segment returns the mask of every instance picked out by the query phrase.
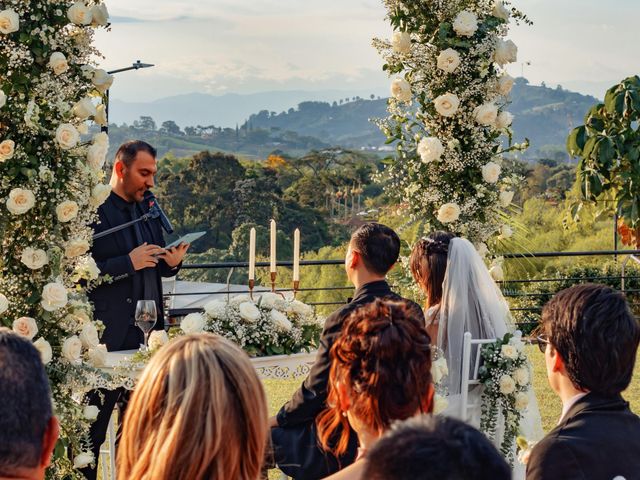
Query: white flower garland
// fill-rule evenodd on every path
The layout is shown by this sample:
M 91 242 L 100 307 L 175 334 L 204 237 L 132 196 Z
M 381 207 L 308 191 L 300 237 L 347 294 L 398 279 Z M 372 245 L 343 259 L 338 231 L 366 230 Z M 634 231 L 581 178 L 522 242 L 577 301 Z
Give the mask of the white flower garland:
M 96 461 L 91 454 L 88 431 L 93 412 L 87 416 L 83 403 L 84 393 L 96 386 L 109 386 L 110 379 L 98 369 L 104 361 L 106 349 L 97 342 L 103 325 L 92 319 L 92 308 L 85 291 L 96 284 L 97 267 L 88 253 L 92 235 L 89 225 L 96 220 L 95 210 L 104 200 L 109 187 L 103 184 L 102 162 L 89 162 L 87 157 L 92 145 L 99 145 L 106 153 L 108 138 L 100 133 L 88 142 L 80 136 L 87 131 L 87 120 L 102 121 L 104 93 L 113 80 L 111 76 L 93 67 L 89 58 L 100 55 L 92 46 L 94 28 L 108 24 L 107 7 L 99 0 L 30 2 L 10 0 L 0 6 L 0 236 L 0 323 L 33 340 L 45 363 L 51 384 L 56 414 L 61 422 L 61 438 L 47 474 L 50 478 L 84 478 L 77 469 Z M 73 459 L 68 458 L 68 451 L 76 452 Z
M 530 23 L 523 14 L 499 0 L 427 0 L 419 2 L 411 0 L 384 0 L 390 22 L 395 31 L 392 41 L 374 39 L 373 44 L 385 60 L 384 70 L 393 76 L 387 118 L 375 121 L 396 148 L 396 155 L 388 159 L 388 166 L 385 171 L 386 189 L 408 212 L 412 219 L 426 222 L 430 227 L 456 232 L 477 243 L 487 241 L 498 232 L 505 221 L 504 208 L 510 204 L 516 180 L 501 168 L 502 154 L 512 149 L 525 149 L 525 144 L 502 149 L 500 136 L 505 133 L 511 142 L 513 115 L 504 110 L 514 80 L 503 71 L 503 65 L 516 61 L 517 49 L 513 42 L 502 40 L 507 33 L 509 18 Z

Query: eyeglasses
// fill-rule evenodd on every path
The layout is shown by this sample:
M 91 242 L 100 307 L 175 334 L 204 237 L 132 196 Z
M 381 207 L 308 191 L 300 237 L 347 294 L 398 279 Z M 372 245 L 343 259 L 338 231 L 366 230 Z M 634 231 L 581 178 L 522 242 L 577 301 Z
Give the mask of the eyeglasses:
M 538 347 L 541 352 L 544 353 L 546 352 L 546 348 L 548 344 L 550 344 L 548 337 L 549 336 L 545 334 L 541 334 L 536 337 Z

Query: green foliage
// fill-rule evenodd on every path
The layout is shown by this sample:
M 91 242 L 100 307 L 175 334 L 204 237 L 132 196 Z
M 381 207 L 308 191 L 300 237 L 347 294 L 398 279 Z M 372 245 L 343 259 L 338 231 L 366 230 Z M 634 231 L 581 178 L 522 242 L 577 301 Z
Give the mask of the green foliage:
M 606 93 L 604 103 L 599 103 L 591 108 L 585 117 L 584 125 L 574 128 L 567 140 L 567 150 L 573 156 L 579 156 L 578 177 L 580 181 L 582 200 L 600 203 L 602 209 L 615 212 L 624 219 L 626 225 L 635 228 L 639 226 L 640 215 L 638 201 L 640 194 L 640 136 L 638 125 L 640 118 L 640 77 L 633 76 L 610 88 Z

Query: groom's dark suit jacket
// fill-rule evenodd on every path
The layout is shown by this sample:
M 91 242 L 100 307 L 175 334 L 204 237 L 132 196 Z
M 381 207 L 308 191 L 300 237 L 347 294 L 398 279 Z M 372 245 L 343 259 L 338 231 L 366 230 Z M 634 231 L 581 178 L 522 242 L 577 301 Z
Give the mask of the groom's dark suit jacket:
M 326 318 L 315 361 L 308 376 L 289 402 L 280 409 L 277 416 L 279 427 L 272 429 L 272 438 L 276 463 L 284 473 L 298 480 L 309 480 L 322 478 L 353 462 L 357 452 L 357 438 L 355 432 L 351 432 L 348 452 L 339 460 L 319 448 L 316 435 L 315 419 L 326 407 L 327 389 L 331 363 L 329 353 L 334 342 L 340 334 L 344 320 L 352 311 L 361 306 L 383 297 L 398 300 L 403 298 L 392 292 L 386 281 L 376 281 L 364 285 L 357 289 L 351 302 L 340 308 Z M 415 303 L 411 302 L 415 311 L 415 316 L 424 322 L 423 310 Z
M 527 467 L 527 480 L 612 480 L 617 477 L 622 477 L 627 480 L 640 480 L 640 418 L 630 411 L 628 403 L 621 396 L 607 397 L 589 393 L 572 406 L 559 425 L 540 441 L 533 449 Z
M 124 229 L 97 240 L 93 244 L 91 252 L 102 274 L 111 276 L 112 282 L 102 284 L 89 293 L 89 298 L 94 303 L 95 318 L 100 320 L 106 325 L 101 340 L 110 351 L 133 347 L 124 344 L 128 329 L 134 322 L 134 315 L 137 301 L 141 299 L 155 300 L 158 314 L 155 329 L 163 328 L 162 277 L 169 277 L 177 274 L 178 268 L 171 269 L 162 259 L 155 268 L 146 268 L 138 271 L 134 270 L 129 254 L 134 248 L 145 242 L 163 247 L 165 243 L 160 222 L 155 218 Z M 148 213 L 149 208 L 147 202 L 128 203 L 112 191 L 106 201 L 98 208 L 99 222 L 94 227 L 95 234 L 123 224 Z

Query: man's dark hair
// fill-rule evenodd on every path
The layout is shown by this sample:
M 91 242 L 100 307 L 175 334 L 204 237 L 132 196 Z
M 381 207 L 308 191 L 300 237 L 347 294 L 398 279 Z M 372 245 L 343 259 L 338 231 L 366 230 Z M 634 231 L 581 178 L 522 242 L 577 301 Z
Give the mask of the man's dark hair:
M 400 240 L 395 231 L 384 225 L 377 223 L 366 223 L 358 228 L 351 236 L 352 248 L 359 252 L 367 269 L 379 275 L 385 275 L 397 261 L 400 251 Z
M 367 454 L 367 462 L 363 477 L 369 480 L 511 480 L 511 469 L 504 459 L 483 433 L 459 420 L 443 416 L 421 415 L 393 425 L 389 432 L 383 436 Z
M 125 166 L 130 167 L 138 153 L 143 152 L 149 153 L 154 158 L 156 158 L 157 152 L 155 148 L 146 142 L 139 140 L 134 140 L 123 143 L 117 150 L 115 158 L 123 162 Z
M 5 328 L 0 328 L 0 476 L 6 476 L 20 468 L 33 468 L 39 465 L 44 434 L 52 415 L 51 393 L 46 373 L 39 353 L 31 342 Z
M 632 378 L 640 336 L 640 325 L 631 312 L 624 295 L 607 286 L 595 284 L 582 284 L 560 291 L 545 305 L 542 314 L 542 327 L 548 336 L 551 347 L 556 349 L 563 361 L 568 376 L 576 388 L 590 391 L 604 395 L 615 395 L 626 389 Z

